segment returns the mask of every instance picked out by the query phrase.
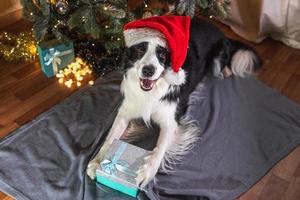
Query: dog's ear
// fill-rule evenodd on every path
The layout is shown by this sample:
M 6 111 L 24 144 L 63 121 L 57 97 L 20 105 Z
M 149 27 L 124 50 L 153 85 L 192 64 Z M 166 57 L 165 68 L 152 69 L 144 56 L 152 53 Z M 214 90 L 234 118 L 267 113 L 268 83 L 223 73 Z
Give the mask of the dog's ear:
M 165 70 L 165 74 L 164 77 L 167 82 L 171 85 L 176 85 L 178 86 L 184 84 L 186 80 L 186 75 L 184 70 L 182 69 L 181 68 L 178 72 L 174 72 L 172 68 L 169 68 Z
M 138 59 L 138 57 L 136 53 L 135 49 L 126 47 L 121 55 L 121 59 L 120 64 L 122 70 L 126 70 L 132 67 L 133 67 L 134 62 Z

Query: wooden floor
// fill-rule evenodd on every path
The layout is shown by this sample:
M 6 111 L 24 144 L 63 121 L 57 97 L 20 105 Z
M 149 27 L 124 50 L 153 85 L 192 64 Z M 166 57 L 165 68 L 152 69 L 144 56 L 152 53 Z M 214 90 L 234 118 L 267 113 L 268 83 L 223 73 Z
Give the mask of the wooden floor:
M 21 63 L 17 64 L 13 64 L 0 60 L 0 138 L 4 137 L 12 131 L 16 129 L 48 109 L 68 96 L 77 89 L 76 88 L 68 89 L 58 84 L 55 78 L 46 78 L 40 70 L 38 62 L 27 64 Z M 264 69 L 259 72 L 258 77 L 265 83 L 271 87 L 275 88 L 288 97 L 300 104 L 300 51 L 285 46 L 278 42 L 269 39 L 258 45 L 252 44 L 265 61 Z M 277 164 L 269 173 L 247 192 L 238 199 L 241 200 L 300 200 L 300 146 L 293 151 L 284 159 Z M 30 26 L 22 21 L 6 28 L 6 30 L 15 31 L 25 30 Z M 242 40 L 242 39 L 232 32 L 228 27 L 218 24 L 227 35 L 232 38 Z M 11 200 L 12 198 L 0 192 L 0 200 Z

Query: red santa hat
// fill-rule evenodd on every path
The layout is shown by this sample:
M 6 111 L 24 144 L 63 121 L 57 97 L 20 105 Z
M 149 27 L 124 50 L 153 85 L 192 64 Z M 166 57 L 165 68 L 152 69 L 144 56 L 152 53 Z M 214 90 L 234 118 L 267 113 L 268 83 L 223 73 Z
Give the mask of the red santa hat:
M 154 39 L 161 45 L 168 48 L 170 52 L 171 58 L 171 62 L 174 72 L 178 72 L 184 63 L 187 54 L 188 46 L 190 31 L 190 23 L 191 19 L 187 16 L 157 16 L 144 19 L 134 21 L 127 23 L 124 27 L 124 33 L 125 43 L 127 47 L 137 44 L 144 41 L 149 41 Z

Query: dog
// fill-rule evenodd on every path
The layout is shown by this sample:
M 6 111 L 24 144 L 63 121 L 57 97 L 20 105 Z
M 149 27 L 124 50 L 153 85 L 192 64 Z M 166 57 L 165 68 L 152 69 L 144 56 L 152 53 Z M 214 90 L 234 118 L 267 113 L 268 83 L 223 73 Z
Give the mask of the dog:
M 174 70 L 172 59 L 172 54 L 174 49 L 170 49 L 170 38 L 167 40 L 165 35 L 158 31 L 151 28 L 151 34 L 147 34 L 148 28 L 139 28 L 134 31 L 128 30 L 125 36 L 126 47 L 122 61 L 122 65 L 125 70 L 124 76 L 121 85 L 121 92 L 124 98 L 117 115 L 104 144 L 99 152 L 89 164 L 87 169 L 87 173 L 90 178 L 94 179 L 97 166 L 114 139 L 120 139 L 131 121 L 139 118 L 143 120 L 148 127 L 151 127 L 151 122 L 156 124 L 160 127 L 160 131 L 156 146 L 151 153 L 151 155 L 145 158 L 145 164 L 138 170 L 136 181 L 142 188 L 153 179 L 159 168 L 164 171 L 169 172 L 173 169 L 170 164 L 179 161 L 192 148 L 194 143 L 199 139 L 199 129 L 193 122 L 188 120 L 184 117 L 187 109 L 190 95 L 206 76 L 212 75 L 220 78 L 224 78 L 231 75 L 235 76 L 244 77 L 248 76 L 261 67 L 262 62 L 255 51 L 250 47 L 242 43 L 226 38 L 220 30 L 210 23 L 199 19 L 193 18 L 189 23 L 188 30 L 189 34 L 182 33 L 182 37 L 188 37 L 182 43 L 187 41 L 186 54 L 183 60 L 183 65 L 178 69 Z M 155 21 L 159 21 L 162 17 L 156 17 Z M 186 49 L 179 49 L 179 54 Z M 176 55 L 173 60 L 181 56 L 182 55 Z M 168 37 L 173 38 L 172 33 Z M 167 20 L 172 20 L 172 18 L 167 18 Z

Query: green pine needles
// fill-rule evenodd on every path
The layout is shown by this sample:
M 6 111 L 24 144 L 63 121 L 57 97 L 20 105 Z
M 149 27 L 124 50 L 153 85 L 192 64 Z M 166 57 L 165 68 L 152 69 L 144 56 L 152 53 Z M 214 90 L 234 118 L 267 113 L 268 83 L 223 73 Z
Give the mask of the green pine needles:
M 145 1 L 140 0 L 144 3 L 142 7 L 138 7 L 134 10 L 129 10 L 127 7 L 127 0 L 21 0 L 23 7 L 23 16 L 34 23 L 33 28 L 37 41 L 43 41 L 54 38 L 61 39 L 66 38 L 70 38 L 70 33 L 74 32 L 82 38 L 94 39 L 98 41 L 102 41 L 108 54 L 118 49 L 120 50 L 124 46 L 123 41 L 122 28 L 124 24 L 130 21 L 153 15 L 160 15 L 166 13 L 163 9 L 149 9 L 146 3 L 150 4 L 151 0 Z M 178 15 L 185 15 L 194 16 L 195 11 L 198 9 L 202 15 L 213 15 L 222 19 L 228 17 L 230 6 L 230 0 L 158 0 L 164 3 L 168 3 L 170 13 Z
M 131 19 L 131 14 L 127 12 L 127 0 L 112 0 L 108 1 L 102 0 L 21 0 L 24 9 L 23 14 L 27 19 L 33 22 L 33 28 L 37 41 L 43 41 L 52 38 L 62 39 L 69 36 L 68 33 L 73 31 L 84 37 L 90 37 L 94 39 L 100 39 L 104 41 L 108 51 L 110 51 L 123 45 L 122 32 L 122 26 Z

